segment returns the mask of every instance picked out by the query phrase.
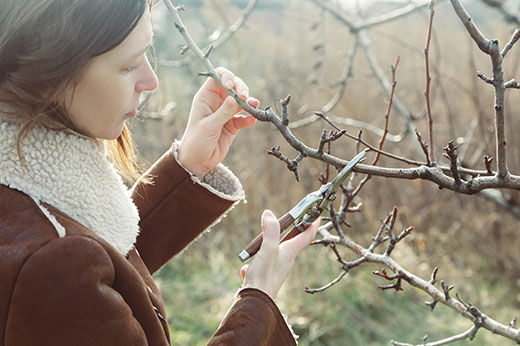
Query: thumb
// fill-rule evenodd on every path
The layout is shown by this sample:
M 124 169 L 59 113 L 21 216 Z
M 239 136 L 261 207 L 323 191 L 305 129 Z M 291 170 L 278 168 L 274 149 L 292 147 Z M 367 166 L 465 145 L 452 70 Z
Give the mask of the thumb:
M 282 246 L 295 256 L 300 252 L 314 240 L 319 227 L 321 220 L 321 216 L 303 232 L 299 234 L 293 238 L 287 241 L 282 243 Z
M 235 99 L 231 96 L 228 96 L 214 114 L 214 119 L 220 123 L 222 125 L 228 121 L 233 118 L 234 114 L 238 113 L 237 112 L 238 104 Z
M 269 210 L 264 210 L 261 218 L 261 222 L 263 235 L 263 240 L 260 249 L 258 253 L 261 257 L 266 258 L 271 258 L 276 255 L 279 247 L 280 232 L 280 228 L 279 223 L 275 215 Z

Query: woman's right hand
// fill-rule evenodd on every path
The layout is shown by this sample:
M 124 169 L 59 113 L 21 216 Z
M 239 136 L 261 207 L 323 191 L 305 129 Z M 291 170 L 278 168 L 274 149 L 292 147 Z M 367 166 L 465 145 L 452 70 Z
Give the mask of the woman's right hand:
M 298 253 L 307 246 L 314 240 L 320 223 L 320 218 L 316 221 L 305 231 L 293 238 L 280 244 L 280 226 L 276 217 L 271 211 L 265 210 L 262 215 L 261 221 L 263 236 L 263 241 L 259 251 L 252 260 L 250 264 L 243 266 L 241 270 L 241 274 L 244 280 L 243 287 L 257 288 L 269 295 L 274 300 L 281 286 L 285 281 Z

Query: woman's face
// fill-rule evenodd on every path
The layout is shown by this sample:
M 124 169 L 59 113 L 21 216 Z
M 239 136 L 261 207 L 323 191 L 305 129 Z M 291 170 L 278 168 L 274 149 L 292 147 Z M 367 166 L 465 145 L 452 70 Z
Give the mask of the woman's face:
M 125 120 L 135 116 L 142 92 L 155 89 L 158 85 L 158 80 L 146 56 L 146 52 L 152 43 L 153 36 L 150 12 L 147 8 L 141 19 L 125 40 L 112 50 L 91 59 L 85 73 L 76 85 L 68 88 L 65 95 L 65 104 L 74 126 L 82 132 L 95 138 L 106 139 L 115 139 L 121 134 Z

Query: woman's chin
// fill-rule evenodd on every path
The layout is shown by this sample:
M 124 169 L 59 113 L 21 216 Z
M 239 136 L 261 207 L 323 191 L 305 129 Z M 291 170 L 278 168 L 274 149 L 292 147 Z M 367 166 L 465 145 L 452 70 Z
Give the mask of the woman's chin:
M 105 131 L 99 133 L 95 138 L 106 140 L 114 140 L 120 137 L 123 131 L 124 127 L 124 122 L 123 122 L 120 127 L 116 128 L 111 131 L 106 131 L 109 129 L 105 129 Z

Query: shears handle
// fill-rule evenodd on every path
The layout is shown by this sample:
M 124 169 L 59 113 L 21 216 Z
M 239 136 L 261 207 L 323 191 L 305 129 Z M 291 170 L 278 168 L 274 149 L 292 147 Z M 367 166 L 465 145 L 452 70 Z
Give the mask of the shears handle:
M 288 232 L 284 235 L 280 241 L 280 243 L 281 243 L 290 239 L 293 238 L 307 229 L 319 216 L 315 216 L 317 217 L 304 217 L 304 220 L 303 220 L 296 225 Z
M 250 258 L 256 254 L 260 248 L 263 240 L 263 233 L 261 233 L 252 240 L 249 244 L 239 255 L 242 262 L 243 262 Z M 280 233 L 287 228 L 295 221 L 292 216 L 288 213 L 287 213 L 278 219 L 280 226 Z

